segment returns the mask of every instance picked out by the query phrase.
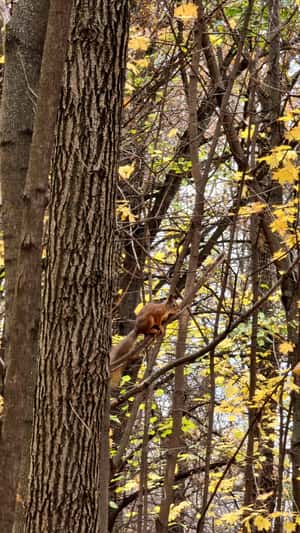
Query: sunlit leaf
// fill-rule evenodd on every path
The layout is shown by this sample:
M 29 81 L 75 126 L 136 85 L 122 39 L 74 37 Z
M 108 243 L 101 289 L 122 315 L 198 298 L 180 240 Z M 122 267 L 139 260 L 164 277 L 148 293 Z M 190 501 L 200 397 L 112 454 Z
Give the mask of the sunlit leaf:
M 290 352 L 293 352 L 295 345 L 293 343 L 287 342 L 283 342 L 279 344 L 279 350 L 282 354 L 286 355 Z
M 130 165 L 128 165 L 120 166 L 118 170 L 119 172 L 120 177 L 123 179 L 129 179 L 133 172 L 134 172 L 134 168 L 135 164 L 134 162 Z
M 191 3 L 184 4 L 175 8 L 174 12 L 174 16 L 182 20 L 187 20 L 192 19 L 197 17 L 197 5 L 193 3 L 189 2 Z
M 150 44 L 150 40 L 148 37 L 142 36 L 137 36 L 130 38 L 128 43 L 129 49 L 138 50 L 147 50 Z
M 293 371 L 294 374 L 299 375 L 300 375 L 300 360 L 295 366 L 292 371 Z
M 292 533 L 292 532 L 296 531 L 297 525 L 295 522 L 286 522 L 284 525 L 284 532 L 288 533 Z
M 290 161 L 287 161 L 285 165 L 281 168 L 276 170 L 272 173 L 272 178 L 277 181 L 282 185 L 286 183 L 294 183 L 298 178 L 298 167 L 294 166 Z
M 178 132 L 178 129 L 177 128 L 173 128 L 168 132 L 167 136 L 170 138 L 172 138 L 176 136 Z
M 248 216 L 252 214 L 258 213 L 262 211 L 266 208 L 266 204 L 263 202 L 256 201 L 258 202 L 254 202 L 250 203 L 246 206 L 241 207 L 239 210 L 239 216 Z
M 191 506 L 191 503 L 186 501 L 182 501 L 178 504 L 172 504 L 170 509 L 169 516 L 169 523 L 172 522 L 178 518 L 183 510 L 186 508 Z
M 259 532 L 264 530 L 268 531 L 271 527 L 271 521 L 267 518 L 260 515 L 257 515 L 254 520 L 254 524 Z
M 120 201 L 122 202 L 118 202 L 118 204 L 116 208 L 116 212 L 120 217 L 121 221 L 125 221 L 127 220 L 130 222 L 135 222 L 137 218 L 131 211 L 129 204 L 125 201 Z
M 284 215 L 276 217 L 274 221 L 270 224 L 270 227 L 273 233 L 277 232 L 279 235 L 284 236 L 288 229 L 288 225 L 286 217 Z
M 239 133 L 240 138 L 245 139 L 252 139 L 253 136 L 255 131 L 255 125 L 251 125 L 251 128 L 247 127 Z
M 285 136 L 289 141 L 299 141 L 300 139 L 300 126 L 298 125 L 293 128 L 286 133 Z

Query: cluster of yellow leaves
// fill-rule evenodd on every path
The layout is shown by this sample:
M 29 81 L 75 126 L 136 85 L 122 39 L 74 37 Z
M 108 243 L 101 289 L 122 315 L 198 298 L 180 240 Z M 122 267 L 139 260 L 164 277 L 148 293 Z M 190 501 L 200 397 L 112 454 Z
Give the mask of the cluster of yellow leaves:
M 254 526 L 259 531 L 267 531 L 271 530 L 272 524 L 272 520 L 278 518 L 285 518 L 284 529 L 285 533 L 293 533 L 300 523 L 300 517 L 296 515 L 293 519 L 290 513 L 277 511 L 267 514 L 266 515 L 263 509 L 252 511 L 251 508 L 241 507 L 240 509 L 229 512 L 223 515 L 216 520 L 216 525 L 229 524 L 235 525 L 239 523 L 244 524 L 245 528 L 248 533 L 252 532 Z M 259 496 L 259 500 L 263 501 L 272 496 L 272 493 L 267 493 Z M 244 519 L 245 512 L 250 513 Z
M 191 503 L 187 501 L 183 501 L 178 504 L 172 504 L 169 515 L 169 525 L 177 519 L 180 515 L 184 509 L 191 506 Z
M 294 184 L 298 178 L 299 166 L 294 165 L 293 161 L 298 158 L 296 152 L 287 144 L 283 144 L 273 148 L 268 155 L 258 158 L 258 162 L 264 162 L 269 165 L 272 170 L 274 170 L 272 174 L 272 179 L 278 182 L 282 185 L 287 184 Z M 285 135 L 285 136 L 288 141 L 300 141 L 300 126 L 298 125 L 289 130 Z M 288 120 L 294 117 L 290 114 L 280 119 L 282 120 Z M 296 110 L 295 112 L 300 110 Z
M 258 531 L 268 531 L 271 527 L 271 521 L 267 518 L 261 515 L 257 515 L 254 519 L 253 523 L 255 527 L 256 527 Z M 246 523 L 250 526 L 249 521 Z M 251 532 L 251 527 L 250 527 L 249 532 Z
M 119 201 L 116 210 L 117 215 L 120 217 L 121 221 L 124 221 L 135 222 L 137 217 L 132 213 L 130 208 L 128 202 L 124 200 L 125 201 Z
M 234 475 L 233 477 L 229 477 L 222 480 L 221 488 L 220 489 L 224 495 L 224 493 L 228 493 L 231 494 L 234 489 L 234 486 L 236 482 L 236 478 Z M 222 474 L 221 472 L 213 472 L 211 475 L 211 481 L 209 487 L 209 491 L 210 493 L 214 492 L 216 485 L 217 485 Z
M 174 16 L 179 19 L 183 21 L 188 21 L 197 17 L 197 9 L 198 9 L 196 4 L 189 2 L 190 3 L 183 4 L 174 9 Z
M 150 58 L 146 57 L 145 58 L 141 58 L 127 63 L 127 70 L 132 72 L 133 74 L 138 75 L 139 75 L 140 71 L 148 66 L 150 62 Z
M 120 486 L 115 489 L 115 493 L 118 494 L 119 494 L 135 490 L 137 490 L 139 486 L 139 476 L 137 476 L 133 479 L 129 480 L 122 486 Z
M 280 389 L 280 385 L 283 379 L 281 375 L 276 376 L 272 378 L 267 379 L 262 375 L 258 373 L 257 377 L 259 381 L 260 388 L 256 388 L 255 394 L 251 402 L 248 402 L 249 405 L 254 408 L 259 408 L 263 406 L 266 400 L 271 397 L 275 399 Z
M 297 206 L 293 199 L 292 201 L 274 208 L 272 215 L 273 215 L 273 220 L 270 224 L 270 227 L 273 232 L 277 232 L 281 237 L 285 237 L 285 243 L 289 245 L 289 246 L 293 246 L 295 242 L 293 236 L 289 236 L 288 233 L 291 229 L 296 221 L 297 213 Z
M 258 162 L 264 162 L 269 165 L 271 169 L 277 168 L 281 163 L 296 160 L 297 156 L 296 152 L 288 145 L 280 145 L 272 149 L 268 155 L 258 158 Z
M 129 49 L 137 51 L 138 50 L 144 51 L 147 50 L 150 44 L 150 38 L 143 35 L 133 35 L 129 40 L 128 45 Z
M 294 109 L 290 109 L 286 114 L 277 119 L 279 121 L 284 121 L 282 122 L 290 121 L 295 119 L 295 114 L 296 116 L 300 114 L 300 109 L 296 108 Z

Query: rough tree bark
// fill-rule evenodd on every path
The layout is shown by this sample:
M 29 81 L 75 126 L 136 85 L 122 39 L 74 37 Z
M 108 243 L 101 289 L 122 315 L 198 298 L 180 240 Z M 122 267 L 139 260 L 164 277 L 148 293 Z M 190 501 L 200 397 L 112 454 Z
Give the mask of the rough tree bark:
M 26 532 L 56 531 L 73 532 L 107 532 L 108 486 L 108 360 L 111 328 L 112 271 L 112 252 L 114 221 L 115 178 L 120 134 L 120 122 L 128 31 L 128 0 L 74 0 L 71 31 L 60 114 L 58 119 L 56 151 L 54 155 L 49 216 L 49 234 L 37 390 L 35 408 L 29 505 L 26 526 Z
M 2 512 L 1 531 L 10 532 L 13 525 L 15 510 L 22 521 L 28 463 L 33 395 L 40 311 L 42 238 L 44 214 L 48 188 L 48 177 L 54 137 L 57 111 L 60 93 L 70 14 L 70 0 L 61 8 L 59 0 L 52 0 L 50 10 L 39 90 L 39 95 L 27 176 L 22 198 L 22 224 L 16 273 L 16 284 L 10 324 L 12 332 L 9 345 L 9 361 L 5 384 L 5 413 L 3 427 L 3 440 L 1 450 L 1 471 L 2 479 L 0 496 Z M 21 492 L 16 490 L 21 468 L 22 470 Z
M 2 216 L 5 246 L 6 322 L 6 338 L 9 338 L 9 324 L 16 281 L 16 270 L 22 215 L 22 197 L 28 165 L 33 126 L 34 108 L 36 103 L 42 55 L 47 21 L 49 0 L 20 0 L 14 7 L 13 16 L 6 27 L 5 36 L 5 70 L 2 99 L 0 137 L 0 166 L 3 208 Z

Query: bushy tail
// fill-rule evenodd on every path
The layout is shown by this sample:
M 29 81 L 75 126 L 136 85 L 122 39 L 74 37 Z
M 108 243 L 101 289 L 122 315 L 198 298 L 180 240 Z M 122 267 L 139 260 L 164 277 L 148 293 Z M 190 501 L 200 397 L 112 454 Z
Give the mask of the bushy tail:
M 133 330 L 117 345 L 112 347 L 110 354 L 110 365 L 112 365 L 129 352 L 132 348 L 137 338 L 137 334 L 135 330 Z M 120 382 L 123 372 L 125 366 L 126 368 L 126 361 L 111 372 L 111 385 L 113 389 L 118 386 Z
M 115 363 L 119 358 L 123 356 L 130 351 L 134 344 L 137 338 L 137 334 L 135 330 L 134 329 L 117 345 L 112 347 L 110 354 L 110 364 Z

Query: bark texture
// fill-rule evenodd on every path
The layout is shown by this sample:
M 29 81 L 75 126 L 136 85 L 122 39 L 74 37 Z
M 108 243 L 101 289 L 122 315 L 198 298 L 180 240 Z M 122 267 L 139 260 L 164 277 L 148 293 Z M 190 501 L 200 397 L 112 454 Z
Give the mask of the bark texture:
M 128 31 L 128 11 L 127 0 L 92 0 L 83 2 L 74 0 L 71 31 L 60 114 L 58 118 L 57 141 L 53 164 L 49 220 L 48 265 L 46 273 L 39 368 L 35 409 L 30 490 L 26 532 L 107 532 L 108 484 L 108 361 L 111 327 L 112 269 L 112 252 L 114 221 L 115 180 L 120 132 L 120 121 Z
M 59 101 L 71 8 L 71 0 L 65 2 L 62 9 L 60 0 L 52 0 L 50 10 L 41 75 L 37 108 L 27 176 L 23 195 L 22 214 L 22 223 L 17 268 L 17 278 L 11 320 L 12 332 L 9 347 L 9 361 L 5 385 L 5 414 L 3 426 L 4 439 L 1 452 L 1 469 L 3 480 L 1 495 L 1 503 L 3 510 L 3 522 L 8 533 L 11 529 L 15 506 L 19 523 L 18 527 L 23 531 L 23 506 L 25 499 L 29 461 L 29 447 L 31 432 L 31 421 L 35 375 L 35 364 L 37 352 L 40 311 L 42 241 L 44 213 L 47 199 L 49 169 L 55 133 L 56 118 Z M 19 479 L 17 497 L 15 493 Z M 22 357 L 19 353 L 22 346 Z
M 21 0 L 15 5 L 13 15 L 5 31 L 5 55 L 6 59 L 1 112 L 0 143 L 0 165 L 3 209 L 2 214 L 5 247 L 6 303 L 6 333 L 8 337 L 8 328 L 16 280 L 16 268 L 22 216 L 22 197 L 28 165 L 33 126 L 34 110 L 36 104 L 41 63 L 47 20 L 49 0 Z
M 20 0 L 6 29 L 6 64 L 1 113 L 0 142 L 1 179 L 3 208 L 3 224 L 5 245 L 6 307 L 6 340 L 9 340 L 13 306 L 13 298 L 16 287 L 17 273 L 17 260 L 21 239 L 23 196 L 26 175 L 28 166 L 33 124 L 33 119 L 48 12 L 48 0 L 36 1 Z M 31 316 L 23 310 L 20 323 L 16 322 L 14 328 L 15 348 L 11 349 L 10 342 L 6 343 L 6 362 L 7 366 L 5 388 L 5 398 L 6 406 L 1 438 L 0 461 L 1 478 L 0 491 L 0 530 L 9 533 L 13 525 L 15 505 L 15 493 L 21 457 L 24 445 L 30 438 L 30 417 L 27 411 L 27 401 L 29 397 L 27 385 L 32 384 L 32 361 L 35 353 L 31 342 L 30 349 L 26 352 L 25 345 L 29 337 L 36 337 L 35 316 Z M 30 289 L 30 282 L 20 275 L 17 290 L 22 293 L 23 288 Z M 32 299 L 29 303 L 25 297 L 24 303 L 32 310 Z M 32 265 L 29 272 L 32 279 Z

